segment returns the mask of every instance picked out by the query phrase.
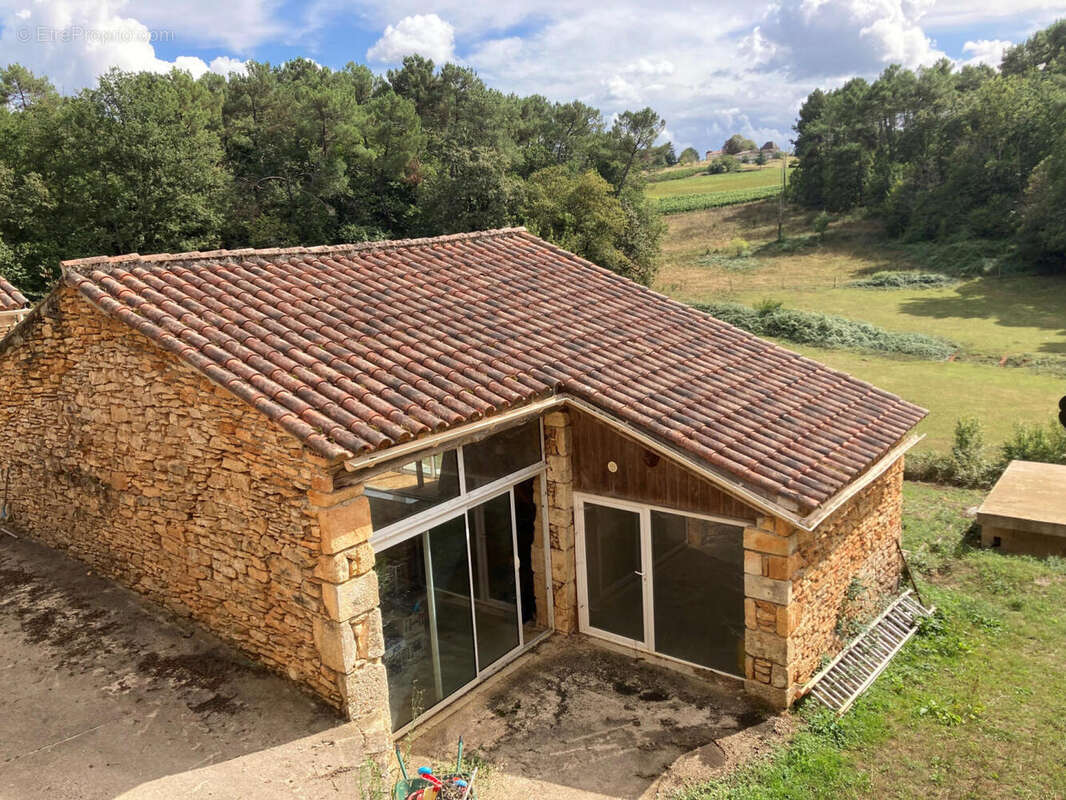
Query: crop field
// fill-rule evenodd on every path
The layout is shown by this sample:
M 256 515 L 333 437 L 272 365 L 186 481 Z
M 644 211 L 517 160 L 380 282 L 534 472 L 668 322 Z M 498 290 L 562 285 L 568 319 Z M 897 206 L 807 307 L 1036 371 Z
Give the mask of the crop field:
M 716 208 L 750 202 L 777 195 L 780 191 L 780 185 L 768 186 L 700 193 L 674 195 L 659 198 L 658 202 L 660 211 L 664 214 L 673 214 L 711 208 Z
M 763 167 L 750 168 L 737 172 L 713 175 L 699 174 L 675 180 L 664 180 L 647 184 L 645 193 L 649 198 L 658 199 L 683 195 L 702 194 L 781 185 L 781 166 L 779 160 Z
M 1035 275 L 1010 276 L 984 275 L 937 288 L 861 289 L 848 284 L 884 270 L 928 270 L 927 264 L 908 249 L 885 240 L 873 224 L 859 218 L 833 222 L 822 238 L 812 231 L 813 214 L 791 210 L 783 221 L 787 247 L 776 247 L 777 204 L 771 201 L 672 215 L 664 247 L 663 265 L 655 288 L 685 302 L 735 302 L 750 306 L 773 300 L 789 308 L 828 313 L 874 324 L 889 331 L 930 334 L 959 345 L 955 361 L 921 360 L 885 354 L 781 344 L 921 404 L 932 412 L 918 429 L 927 435 L 919 449 L 947 450 L 957 418 L 973 415 L 982 421 L 991 445 L 1006 439 L 1016 422 L 1045 422 L 1054 415 L 1058 398 L 1066 393 L 1066 283 L 1061 278 Z M 746 254 L 737 258 L 739 239 Z

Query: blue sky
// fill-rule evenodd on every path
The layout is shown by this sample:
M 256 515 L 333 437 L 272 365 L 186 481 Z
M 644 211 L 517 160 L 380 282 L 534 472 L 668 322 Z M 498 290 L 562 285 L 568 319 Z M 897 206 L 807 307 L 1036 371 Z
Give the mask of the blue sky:
M 738 131 L 758 140 L 787 140 L 797 109 L 812 88 L 836 86 L 852 75 L 874 76 L 890 62 L 915 67 L 945 56 L 957 62 L 997 63 L 1003 48 L 1066 14 L 1066 0 L 754 0 L 749 3 L 717 2 L 655 3 L 616 0 L 609 4 L 575 4 L 570 0 L 500 0 L 472 5 L 466 0 L 397 0 L 388 4 L 343 0 L 315 0 L 309 3 L 243 0 L 0 0 L 0 63 L 19 62 L 52 78 L 62 91 L 75 92 L 108 68 L 167 70 L 175 65 L 193 72 L 239 70 L 247 58 L 277 62 L 301 55 L 333 68 L 355 60 L 383 72 L 410 52 L 471 66 L 494 88 L 562 100 L 579 99 L 599 107 L 607 118 L 622 110 L 652 105 L 667 120 L 667 135 L 678 147 L 717 148 L 728 135 Z

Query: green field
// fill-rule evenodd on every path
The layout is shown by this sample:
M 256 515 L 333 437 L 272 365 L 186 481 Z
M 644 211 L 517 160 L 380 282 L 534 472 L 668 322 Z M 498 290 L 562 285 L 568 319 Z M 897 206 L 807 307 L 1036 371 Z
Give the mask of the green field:
M 1066 560 L 1040 560 L 973 548 L 966 509 L 980 503 L 982 492 L 908 483 L 904 490 L 903 543 L 926 599 L 941 610 L 937 618 L 913 639 L 856 705 L 839 721 L 809 700 L 797 712 L 801 728 L 788 744 L 724 780 L 690 789 L 683 800 L 859 800 L 863 798 L 1022 798 L 1066 798 L 1066 676 L 1061 667 L 1066 654 Z
M 711 175 L 696 175 L 690 177 L 647 184 L 645 192 L 647 197 L 655 199 L 691 194 L 699 194 L 780 185 L 781 179 L 780 161 L 761 168 L 746 169 L 740 172 Z
M 811 214 L 792 211 L 785 219 L 785 237 L 806 243 L 788 253 L 772 246 L 777 234 L 777 203 L 765 202 L 671 216 L 656 288 L 686 302 L 734 301 L 750 305 L 769 298 L 790 307 L 829 313 L 872 323 L 888 330 L 932 334 L 960 344 L 959 362 L 936 362 L 900 359 L 845 351 L 787 346 L 921 404 L 932 412 L 919 429 L 928 435 L 921 449 L 947 449 L 956 419 L 974 415 L 984 423 L 989 441 L 998 445 L 1018 421 L 1045 423 L 1055 412 L 1057 399 L 1066 393 L 1066 379 L 1027 368 L 995 365 L 1004 356 L 1028 356 L 1054 361 L 1060 371 L 1066 364 L 1066 280 L 1054 276 L 978 277 L 946 288 L 881 290 L 848 288 L 846 284 L 881 270 L 926 270 L 906 249 L 885 241 L 871 223 L 859 219 L 833 223 L 822 242 L 812 235 Z M 738 259 L 726 256 L 727 245 L 739 237 L 749 242 L 752 256 Z

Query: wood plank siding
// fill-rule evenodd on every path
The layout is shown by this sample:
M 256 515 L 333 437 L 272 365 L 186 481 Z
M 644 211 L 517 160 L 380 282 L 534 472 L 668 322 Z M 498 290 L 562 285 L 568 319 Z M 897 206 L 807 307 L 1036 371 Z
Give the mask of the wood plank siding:
M 579 491 L 681 510 L 746 520 L 755 520 L 759 514 L 756 510 L 727 494 L 709 482 L 650 450 L 589 415 L 572 408 L 574 489 Z M 608 466 L 611 461 L 617 465 L 617 472 L 611 472 Z

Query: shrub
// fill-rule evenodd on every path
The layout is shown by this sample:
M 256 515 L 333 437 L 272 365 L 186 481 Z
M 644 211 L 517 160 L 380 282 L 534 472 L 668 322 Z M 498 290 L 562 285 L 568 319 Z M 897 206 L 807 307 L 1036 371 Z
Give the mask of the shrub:
M 859 288 L 884 288 L 888 289 L 907 288 L 933 288 L 952 285 L 956 283 L 957 279 L 941 273 L 925 273 L 917 271 L 880 271 L 867 278 L 849 283 L 849 286 Z
M 739 237 L 731 239 L 727 248 L 727 253 L 732 256 L 737 258 L 751 256 L 751 246 L 748 241 Z
M 765 303 L 755 308 L 733 303 L 694 304 L 693 306 L 721 320 L 758 335 L 776 337 L 797 343 L 829 348 L 905 354 L 931 360 L 944 360 L 955 351 L 956 345 L 946 340 L 924 334 L 891 332 L 867 323 L 830 315 L 781 308 L 779 304 L 771 308 Z
M 719 174 L 739 171 L 741 166 L 740 162 L 735 156 L 727 154 L 713 160 L 707 168 L 707 174 Z
M 1013 460 L 1021 460 L 1060 464 L 1066 464 L 1066 429 L 1061 426 L 1055 418 L 1045 425 L 1020 423 L 1016 425 L 1011 437 L 1001 446 L 1001 463 L 1003 470 Z
M 821 211 L 814 219 L 812 223 L 813 230 L 819 237 L 819 239 L 824 239 L 824 235 L 831 221 L 831 217 L 826 211 Z

